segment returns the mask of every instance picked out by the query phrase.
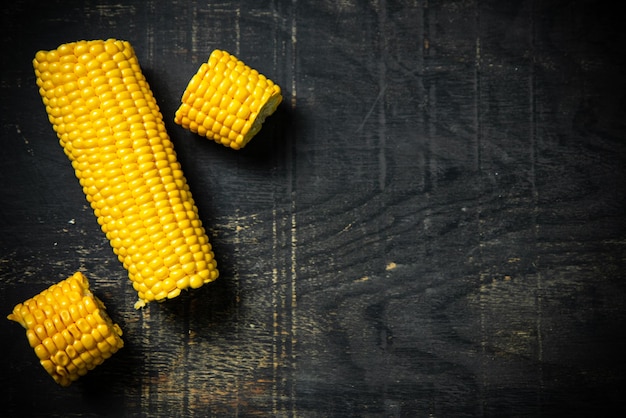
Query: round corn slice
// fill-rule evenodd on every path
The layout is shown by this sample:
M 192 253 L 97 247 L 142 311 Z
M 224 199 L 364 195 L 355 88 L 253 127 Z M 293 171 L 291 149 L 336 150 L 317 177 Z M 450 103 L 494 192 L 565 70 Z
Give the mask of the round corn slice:
M 37 295 L 16 306 L 7 318 L 20 324 L 25 328 L 28 341 L 44 368 L 60 386 L 67 386 L 109 358 L 124 346 L 121 327 L 110 319 L 103 303 L 91 293 L 88 280 L 80 271 L 43 291 Z
M 243 148 L 259 131 L 267 116 L 275 112 L 282 99 L 281 90 L 279 86 L 226 51 L 214 50 L 206 63 L 202 64 L 190 81 L 182 97 L 180 106 L 175 115 L 175 122 L 193 132 L 236 150 Z

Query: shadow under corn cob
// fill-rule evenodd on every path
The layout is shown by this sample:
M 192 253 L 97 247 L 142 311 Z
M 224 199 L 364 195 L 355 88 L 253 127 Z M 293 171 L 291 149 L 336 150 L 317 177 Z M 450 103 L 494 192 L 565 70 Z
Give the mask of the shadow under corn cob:
M 184 175 L 167 132 L 158 106 L 129 42 L 111 39 L 66 43 L 51 51 L 39 51 L 33 61 L 38 87 L 51 123 L 104 233 L 125 268 L 139 297 L 136 308 L 143 307 L 146 302 L 176 297 L 183 289 L 199 287 L 216 279 L 219 275 L 213 252 Z

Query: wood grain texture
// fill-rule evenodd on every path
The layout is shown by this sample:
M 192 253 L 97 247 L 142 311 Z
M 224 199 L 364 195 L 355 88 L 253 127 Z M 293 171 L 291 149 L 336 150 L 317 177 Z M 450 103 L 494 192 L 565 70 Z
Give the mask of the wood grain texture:
M 2 312 L 79 269 L 90 278 L 95 292 L 124 331 L 125 348 L 68 389 L 58 388 L 39 366 L 19 326 L 1 320 L 0 416 L 322 416 L 591 416 L 624 409 L 626 262 L 625 196 L 626 132 L 624 34 L 614 7 L 587 1 L 390 0 L 189 2 L 156 0 L 119 2 L 87 1 L 11 2 L 1 13 L 4 56 L 0 84 L 0 130 L 4 148 L 0 160 L 0 305 Z M 35 52 L 73 40 L 110 37 L 130 40 L 157 99 L 215 251 L 221 279 L 168 302 L 135 311 L 136 294 L 102 234 L 48 122 L 35 86 L 31 62 Z M 195 136 L 172 122 L 186 83 L 214 48 L 226 49 L 282 86 L 286 99 L 245 149 L 237 153 Z

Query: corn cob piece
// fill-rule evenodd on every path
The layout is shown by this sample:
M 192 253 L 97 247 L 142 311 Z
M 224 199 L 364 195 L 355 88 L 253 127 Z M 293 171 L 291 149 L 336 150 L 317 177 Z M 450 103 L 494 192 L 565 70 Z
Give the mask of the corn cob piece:
M 236 150 L 244 147 L 259 131 L 266 118 L 274 112 L 282 100 L 281 90 L 279 86 L 229 53 L 221 50 L 216 50 L 211 53 L 207 63 L 203 63 L 190 81 L 181 99 L 181 105 L 175 115 L 175 122 L 187 129 Z
M 43 291 L 37 295 L 15 306 L 13 311 L 7 318 L 20 324 L 25 328 L 28 341 L 44 368 L 59 385 L 68 386 L 79 378 L 102 363 L 123 347 L 122 332 L 119 326 L 113 322 L 107 314 L 103 303 L 91 293 L 88 280 L 81 272 L 75 274 Z
M 167 132 L 158 105 L 142 72 L 132 46 L 126 41 L 110 39 L 67 43 L 54 50 L 38 52 L 33 61 L 38 87 L 51 123 L 104 233 L 109 240 L 115 254 L 126 269 L 139 298 L 134 307 L 138 309 L 150 301 L 176 297 L 183 289 L 199 287 L 216 279 L 219 275 L 211 246 L 186 180 Z

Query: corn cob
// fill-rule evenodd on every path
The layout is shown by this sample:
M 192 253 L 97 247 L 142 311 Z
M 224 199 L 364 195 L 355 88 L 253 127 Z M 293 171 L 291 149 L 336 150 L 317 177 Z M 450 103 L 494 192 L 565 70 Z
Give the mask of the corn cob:
M 229 53 L 221 50 L 216 50 L 211 53 L 207 63 L 203 63 L 190 81 L 181 99 L 181 105 L 175 115 L 175 122 L 193 132 L 206 137 L 233 149 L 243 148 L 259 131 L 267 116 L 273 113 L 282 100 L 281 90 L 279 86 Z
M 90 292 L 88 279 L 79 271 L 75 274 L 43 291 L 37 295 L 15 306 L 13 311 L 7 318 L 20 324 L 25 328 L 28 341 L 44 368 L 59 385 L 68 386 L 79 378 L 102 363 L 123 347 L 122 331 L 118 325 L 114 324 L 106 312 L 104 304 Z
M 38 52 L 33 61 L 38 87 L 51 123 L 104 233 L 109 240 L 115 254 L 126 269 L 139 298 L 134 307 L 138 309 L 150 301 L 176 297 L 183 289 L 199 287 L 219 277 L 214 254 L 162 118 L 158 105 L 142 72 L 132 46 L 126 41 L 110 39 L 67 43 L 54 50 Z

